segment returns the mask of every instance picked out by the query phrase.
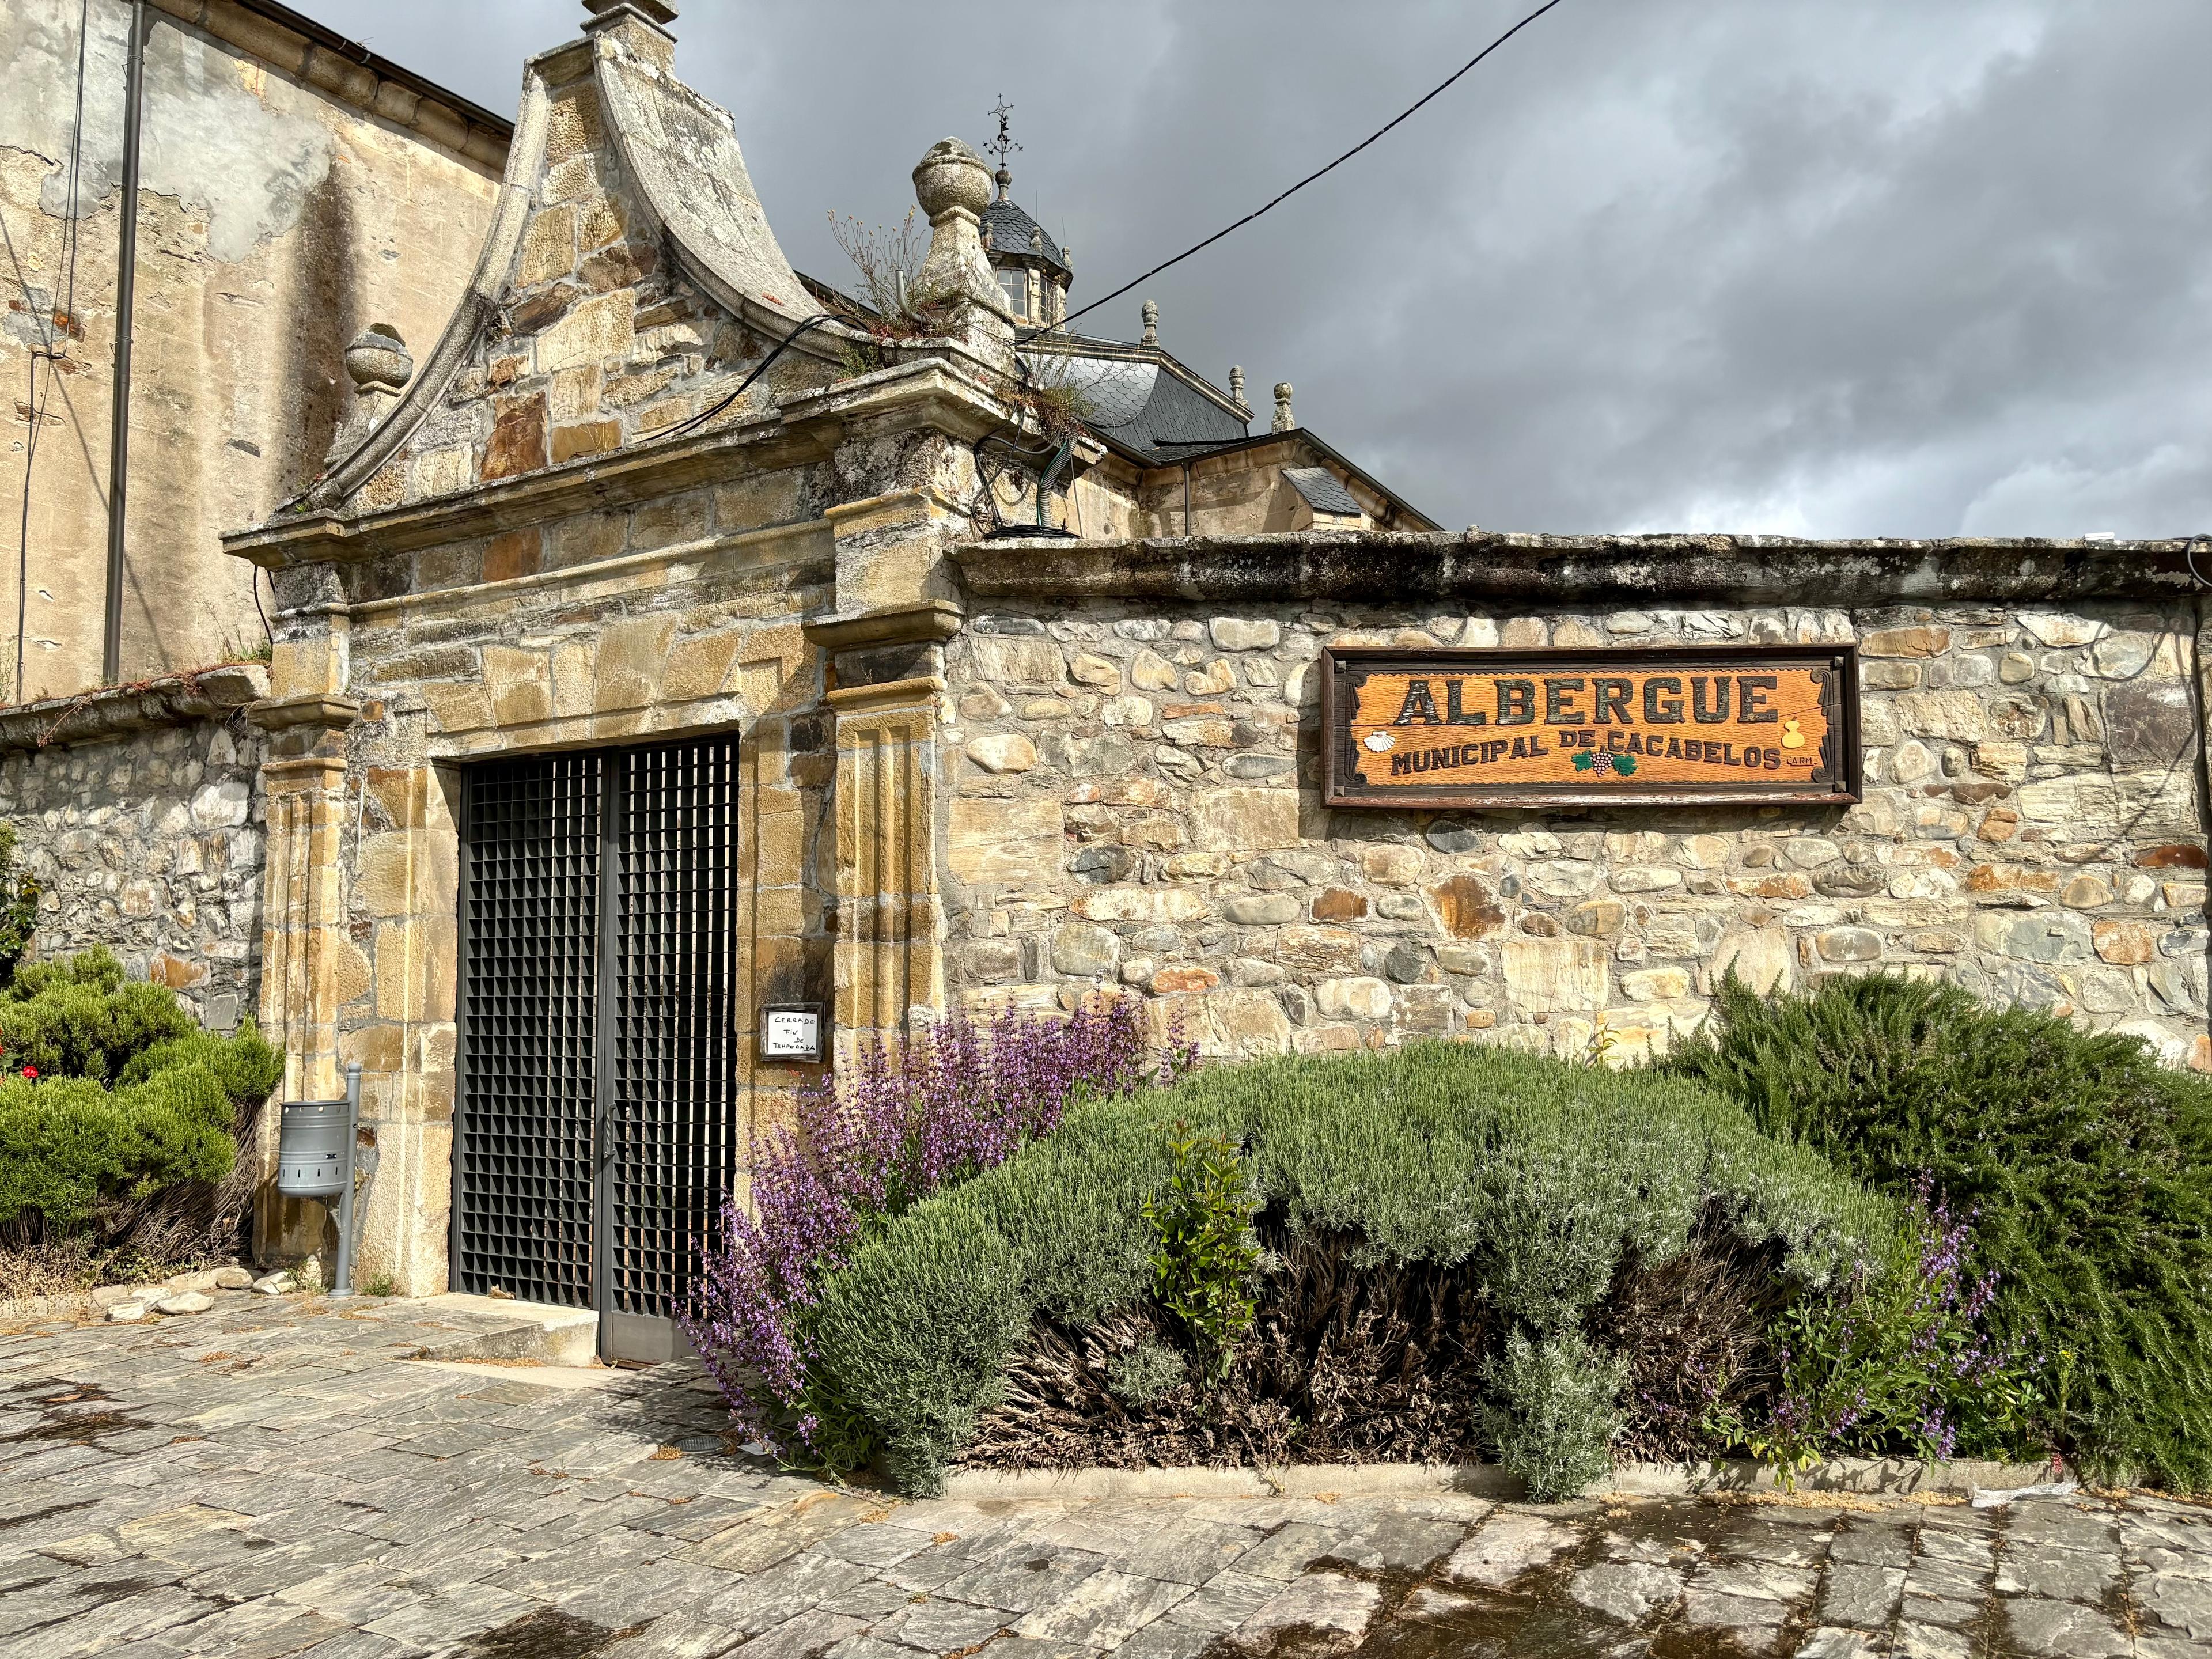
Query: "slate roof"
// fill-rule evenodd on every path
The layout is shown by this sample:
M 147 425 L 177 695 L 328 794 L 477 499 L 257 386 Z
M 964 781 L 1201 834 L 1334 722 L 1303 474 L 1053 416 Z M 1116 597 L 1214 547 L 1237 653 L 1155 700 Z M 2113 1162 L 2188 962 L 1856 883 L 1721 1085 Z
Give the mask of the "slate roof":
M 1047 384 L 1065 385 L 1085 394 L 1084 423 L 1098 434 L 1155 461 L 1181 460 L 1191 453 L 1243 441 L 1249 435 L 1246 424 L 1157 362 L 1024 352 L 1031 374 Z
M 989 204 L 980 215 L 981 225 L 990 232 L 989 253 L 1032 254 L 1036 252 L 1031 246 L 1032 232 L 1042 233 L 1043 258 L 1063 272 L 1073 272 L 1056 241 L 1021 208 L 1010 199 L 997 199 Z
M 1282 468 L 1281 475 L 1315 512 L 1360 516 L 1363 509 L 1334 474 L 1320 466 Z

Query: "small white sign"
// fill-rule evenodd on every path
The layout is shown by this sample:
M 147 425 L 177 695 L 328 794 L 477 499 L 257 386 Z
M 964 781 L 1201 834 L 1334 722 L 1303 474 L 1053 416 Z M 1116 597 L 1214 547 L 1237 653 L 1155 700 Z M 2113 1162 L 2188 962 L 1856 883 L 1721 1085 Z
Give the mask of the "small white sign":
M 820 1016 L 817 1009 L 807 1006 L 780 1006 L 763 1010 L 762 1052 L 764 1058 L 816 1061 L 821 1059 Z

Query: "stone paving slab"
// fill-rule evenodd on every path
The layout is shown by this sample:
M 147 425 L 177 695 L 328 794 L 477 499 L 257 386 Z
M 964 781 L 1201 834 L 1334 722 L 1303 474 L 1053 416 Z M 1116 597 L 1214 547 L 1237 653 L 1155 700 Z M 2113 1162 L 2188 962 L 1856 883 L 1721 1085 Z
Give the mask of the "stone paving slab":
M 410 1359 L 502 1316 L 425 1304 L 219 1297 L 210 1313 L 156 1324 L 21 1323 L 0 1334 L 0 1659 L 126 1654 L 153 1659 L 1304 1659 L 1304 1656 L 1501 1659 L 1507 1656 L 1971 1659 L 2212 1659 L 2212 1509 L 2150 1497 L 2028 1500 L 1983 1510 L 1936 1498 L 1613 1498 L 1540 1509 L 1462 1493 L 1149 1497 L 963 1498 L 915 1504 L 826 1486 L 746 1457 L 695 1366 L 669 1366 L 559 1387 L 526 1365 L 453 1367 Z

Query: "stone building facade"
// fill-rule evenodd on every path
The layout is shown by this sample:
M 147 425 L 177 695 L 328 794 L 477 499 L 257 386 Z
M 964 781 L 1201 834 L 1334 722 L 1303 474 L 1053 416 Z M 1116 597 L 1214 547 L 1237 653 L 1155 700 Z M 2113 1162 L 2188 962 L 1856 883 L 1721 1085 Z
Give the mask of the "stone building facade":
M 912 318 L 842 304 L 789 270 L 748 180 L 730 118 L 681 83 L 665 3 L 589 0 L 584 38 L 532 59 L 491 227 L 459 307 L 410 378 L 363 362 L 356 416 L 315 494 L 226 545 L 269 574 L 278 601 L 259 784 L 266 828 L 260 1011 L 296 1094 L 326 1093 L 358 1061 L 377 1155 L 360 1261 L 411 1291 L 498 1287 L 594 1304 L 643 1353 L 672 1301 L 745 1146 L 822 1068 L 963 1008 L 1068 1009 L 1102 992 L 1138 995 L 1214 1056 L 1337 1052 L 1433 1036 L 1642 1055 L 1693 1027 L 1727 966 L 1762 987 L 1888 965 L 2143 1033 L 2175 1060 L 2212 1065 L 2206 1039 L 2201 607 L 2179 544 L 1879 543 L 1441 534 L 1301 429 L 1174 439 L 1233 407 L 1142 352 L 1025 331 L 981 235 L 993 180 L 957 140 L 932 148 L 913 175 L 932 238 Z M 1327 645 L 1644 647 L 1676 640 L 1857 643 L 1867 788 L 1856 805 L 1453 813 L 1323 807 L 1315 663 Z M 1108 369 L 1095 422 L 1057 420 L 1029 361 L 1057 352 Z M 822 1063 L 767 1048 L 768 1011 L 816 1010 L 829 1030 Z M 301 1218 L 270 1209 L 262 1248 L 299 1249 Z
M 128 684 L 258 653 L 266 642 L 251 568 L 222 556 L 222 532 L 260 519 L 315 480 L 349 404 L 341 356 L 367 324 L 382 321 L 412 342 L 434 338 L 460 295 L 489 218 L 510 125 L 282 6 L 250 0 L 150 0 L 145 64 L 120 679 Z M 23 696 L 69 696 L 100 684 L 130 0 L 0 0 L 0 54 L 10 86 L 0 106 L 0 210 L 15 262 L 0 271 L 0 498 L 10 503 L 4 613 L 15 615 L 14 526 L 29 477 Z M 0 697 L 16 695 L 13 629 L 0 641 Z

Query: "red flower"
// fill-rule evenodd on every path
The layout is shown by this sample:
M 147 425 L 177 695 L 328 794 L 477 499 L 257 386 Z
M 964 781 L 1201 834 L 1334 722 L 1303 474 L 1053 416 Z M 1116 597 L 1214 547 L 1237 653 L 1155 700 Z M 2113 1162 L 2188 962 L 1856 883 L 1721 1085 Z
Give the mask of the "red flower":
M 21 1074 L 27 1080 L 36 1080 L 40 1074 L 36 1067 L 26 1066 L 22 1070 Z

